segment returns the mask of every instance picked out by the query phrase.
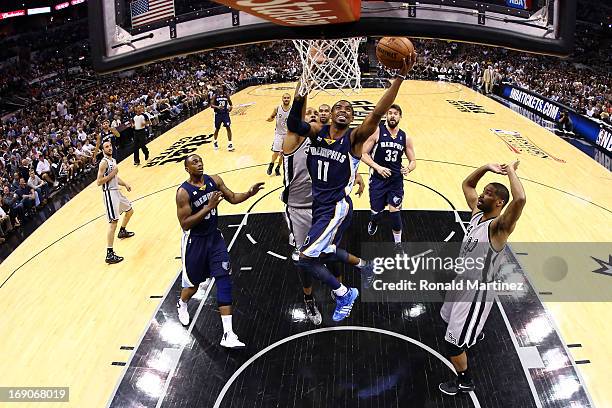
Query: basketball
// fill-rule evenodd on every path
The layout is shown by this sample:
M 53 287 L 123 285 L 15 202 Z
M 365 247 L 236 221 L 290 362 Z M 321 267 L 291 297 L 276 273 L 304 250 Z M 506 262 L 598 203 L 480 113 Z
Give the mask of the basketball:
M 408 38 L 402 37 L 383 37 L 378 43 L 376 49 L 376 55 L 381 64 L 390 69 L 400 69 L 403 65 L 403 60 L 414 52 L 414 47 L 412 43 Z

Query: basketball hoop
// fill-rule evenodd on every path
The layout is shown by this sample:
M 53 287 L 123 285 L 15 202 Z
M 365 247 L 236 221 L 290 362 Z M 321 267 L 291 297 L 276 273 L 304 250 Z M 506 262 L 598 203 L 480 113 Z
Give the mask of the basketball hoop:
M 299 94 L 303 96 L 308 93 L 315 92 L 313 96 L 323 91 L 331 95 L 336 95 L 338 91 L 344 94 L 351 94 L 361 91 L 361 73 L 358 62 L 358 50 L 362 37 L 326 40 L 293 40 L 294 44 L 299 53 L 303 69 Z

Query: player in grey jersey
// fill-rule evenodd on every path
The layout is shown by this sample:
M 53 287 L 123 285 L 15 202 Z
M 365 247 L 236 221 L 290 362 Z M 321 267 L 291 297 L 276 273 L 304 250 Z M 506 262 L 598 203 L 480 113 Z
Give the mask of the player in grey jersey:
M 119 190 L 119 186 L 123 186 L 130 192 L 132 187 L 118 176 L 118 169 L 116 161 L 112 156 L 113 148 L 111 140 L 105 140 L 102 145 L 104 155 L 100 162 L 97 177 L 97 185 L 102 187 L 104 201 L 109 228 L 107 234 L 107 253 L 105 261 L 109 264 L 114 264 L 122 261 L 124 258 L 115 254 L 113 249 L 114 237 L 120 214 L 125 213 L 121 227 L 118 234 L 118 238 L 123 239 L 133 237 L 135 233 L 126 230 L 127 225 L 134 212 L 131 203 Z
M 285 138 L 287 134 L 287 119 L 289 114 L 291 99 L 291 94 L 285 93 L 282 97 L 282 105 L 277 106 L 267 120 L 268 122 L 272 122 L 276 117 L 275 136 L 271 148 L 273 153 L 267 171 L 268 176 L 272 174 L 274 163 L 279 159 L 275 170 L 275 176 L 281 176 L 280 169 L 282 160 L 283 144 Z
M 291 257 L 295 263 L 299 260 L 299 250 L 304 242 L 312 223 L 312 182 L 306 164 L 308 150 L 310 146 L 310 139 L 298 135 L 292 132 L 288 132 L 282 147 L 283 153 L 284 183 L 285 187 L 280 198 L 285 204 L 285 214 L 290 234 L 290 245 L 294 246 L 295 250 Z M 318 325 L 322 324 L 322 318 L 312 294 L 312 278 L 310 274 L 298 267 L 303 289 L 306 314 L 313 324 Z M 309 123 L 315 123 L 319 121 L 319 112 L 313 108 L 308 108 L 304 105 L 305 110 L 303 114 L 304 120 Z M 365 188 L 365 184 L 361 176 L 357 173 L 355 182 L 358 186 L 357 196 L 361 196 Z M 328 268 L 341 280 L 339 273 L 331 264 L 327 264 Z M 364 262 L 358 258 L 353 256 L 354 266 Z
M 478 168 L 464 180 L 462 187 L 468 205 L 472 211 L 472 217 L 462 244 L 460 257 L 484 260 L 482 268 L 467 269 L 462 275 L 458 275 L 455 279 L 473 280 L 481 282 L 492 282 L 500 266 L 506 242 L 513 231 L 526 203 L 525 191 L 516 173 L 519 163 L 515 161 L 509 165 L 489 164 Z M 481 333 L 493 303 L 493 294 L 487 294 L 487 290 L 477 289 L 448 293 L 440 313 L 443 320 L 448 324 L 445 337 L 449 357 L 457 373 L 457 377 L 438 386 L 444 394 L 454 395 L 460 392 L 472 392 L 475 388 L 468 370 L 466 350 L 482 337 Z M 476 191 L 477 184 L 487 171 L 508 176 L 512 198 L 504 212 L 502 210 L 508 202 L 510 194 L 505 186 L 499 183 L 488 183 L 480 196 Z

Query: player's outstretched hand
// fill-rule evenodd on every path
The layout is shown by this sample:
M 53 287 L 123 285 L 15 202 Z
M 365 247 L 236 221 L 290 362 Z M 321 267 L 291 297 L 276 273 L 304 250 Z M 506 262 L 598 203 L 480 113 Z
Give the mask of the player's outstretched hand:
M 377 173 L 384 178 L 386 178 L 390 177 L 392 173 L 390 169 L 386 168 L 387 167 L 378 166 L 376 169 Z
M 507 174 L 507 170 L 506 165 L 502 165 L 495 163 L 490 163 L 488 166 L 489 171 L 493 172 L 497 174 L 505 175 Z
M 261 190 L 262 190 L 265 183 L 264 182 L 260 182 L 255 184 L 249 189 L 249 194 L 250 196 L 254 196 L 256 194 Z
M 405 76 L 412 70 L 417 61 L 417 53 L 413 52 L 410 56 L 406 57 L 403 62 L 403 66 L 400 71 L 400 75 Z
M 126 183 L 126 184 L 125 186 L 128 192 L 131 192 L 131 187 L 130 185 Z
M 223 194 L 219 191 L 215 191 L 210 198 L 208 204 L 209 208 L 212 209 L 216 208 L 223 199 Z
M 275 118 L 269 117 L 265 120 L 267 120 L 267 122 L 272 122 L 274 119 Z

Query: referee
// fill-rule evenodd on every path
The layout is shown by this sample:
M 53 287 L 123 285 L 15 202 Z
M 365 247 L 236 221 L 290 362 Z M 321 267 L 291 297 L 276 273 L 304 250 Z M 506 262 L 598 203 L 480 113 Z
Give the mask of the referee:
M 139 149 L 142 149 L 144 156 L 145 161 L 148 160 L 149 155 L 149 151 L 146 146 L 146 141 L 147 133 L 146 126 L 149 126 L 151 123 L 147 116 L 144 115 L 144 109 L 142 105 L 138 105 L 136 108 L 136 115 L 132 119 L 132 123 L 134 131 L 134 165 L 136 166 L 140 165 Z

